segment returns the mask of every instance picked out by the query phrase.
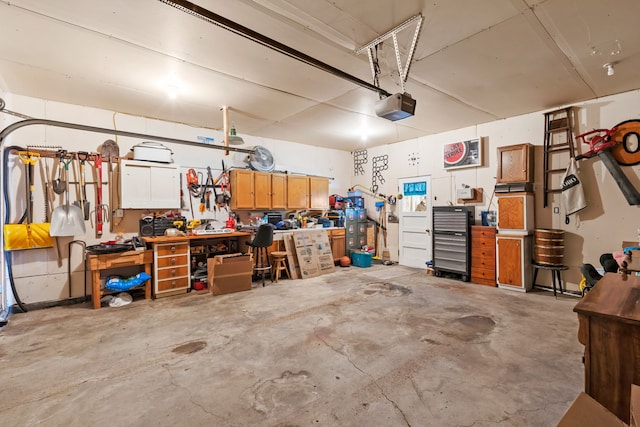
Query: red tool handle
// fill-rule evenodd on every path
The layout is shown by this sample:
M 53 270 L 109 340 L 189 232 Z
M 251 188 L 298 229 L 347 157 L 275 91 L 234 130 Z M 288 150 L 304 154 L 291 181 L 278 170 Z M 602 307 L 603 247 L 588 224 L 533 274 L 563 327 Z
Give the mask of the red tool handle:
M 102 204 L 102 158 L 100 154 L 97 154 L 95 157 L 94 164 L 96 168 L 97 174 L 96 201 L 96 236 L 101 237 L 103 233 L 103 217 L 102 213 L 103 209 Z

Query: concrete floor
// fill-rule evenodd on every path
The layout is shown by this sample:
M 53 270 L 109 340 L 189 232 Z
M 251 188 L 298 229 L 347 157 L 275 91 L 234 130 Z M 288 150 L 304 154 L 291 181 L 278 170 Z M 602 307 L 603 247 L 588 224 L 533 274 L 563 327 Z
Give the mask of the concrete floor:
M 0 417 L 2 425 L 93 426 L 486 426 L 554 426 L 583 387 L 582 347 L 577 340 L 577 315 L 571 311 L 578 299 L 540 291 L 525 294 L 428 276 L 422 271 L 396 266 L 375 265 L 366 269 L 350 267 L 313 279 L 280 282 L 246 292 L 215 297 L 200 293 L 151 301 L 137 300 L 125 307 L 93 310 L 86 304 L 14 314 L 0 334 Z

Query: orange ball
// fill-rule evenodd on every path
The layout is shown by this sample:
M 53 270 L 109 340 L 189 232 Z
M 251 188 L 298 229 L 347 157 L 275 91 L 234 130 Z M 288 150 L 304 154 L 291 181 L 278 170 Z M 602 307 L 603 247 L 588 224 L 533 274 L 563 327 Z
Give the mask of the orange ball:
M 339 263 L 340 261 L 340 266 L 345 267 L 347 267 L 351 265 L 351 261 L 349 257 L 348 256 L 344 256 L 340 258 Z

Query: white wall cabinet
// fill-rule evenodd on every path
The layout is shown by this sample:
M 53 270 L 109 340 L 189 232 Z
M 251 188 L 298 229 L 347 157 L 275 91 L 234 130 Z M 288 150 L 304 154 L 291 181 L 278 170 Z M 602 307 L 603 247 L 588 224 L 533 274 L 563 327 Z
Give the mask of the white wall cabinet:
M 121 189 L 121 208 L 126 209 L 180 209 L 180 165 L 156 163 L 145 161 L 123 160 L 120 165 Z

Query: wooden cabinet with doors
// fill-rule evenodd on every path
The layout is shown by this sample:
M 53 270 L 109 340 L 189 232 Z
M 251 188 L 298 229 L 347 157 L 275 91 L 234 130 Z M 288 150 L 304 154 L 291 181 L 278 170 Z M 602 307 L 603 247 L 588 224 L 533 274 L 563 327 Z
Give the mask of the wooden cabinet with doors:
M 321 177 L 308 177 L 309 181 L 309 207 L 312 209 L 328 209 L 329 201 L 329 179 Z
M 528 234 L 532 232 L 534 228 L 534 197 L 533 193 L 525 192 L 518 192 L 514 193 L 502 193 L 496 194 L 498 203 L 497 226 L 501 234 Z
M 271 209 L 278 210 L 282 210 L 287 209 L 287 176 L 283 174 L 275 174 L 271 174 Z
M 254 187 L 254 201 L 253 208 L 258 209 L 271 209 L 272 181 L 271 173 L 254 171 L 253 173 Z
M 338 262 L 340 258 L 346 255 L 346 232 L 344 228 L 340 229 L 327 230 L 328 235 L 332 251 L 334 262 Z
M 471 227 L 472 238 L 471 243 L 471 282 L 489 286 L 496 286 L 496 227 L 480 226 L 474 226 Z
M 309 198 L 309 180 L 307 176 L 303 175 L 287 175 L 287 209 L 304 209 L 308 208 Z
M 498 286 L 502 288 L 523 291 L 529 291 L 532 287 L 532 268 L 531 264 L 532 250 L 532 237 L 528 235 L 506 235 L 498 234 L 496 238 L 497 280 Z
M 232 210 L 247 209 L 254 209 L 254 180 L 253 171 L 244 169 L 232 169 L 229 174 L 231 195 L 230 207 Z
M 508 146 L 498 147 L 498 168 L 496 182 L 500 184 L 511 183 L 518 183 L 533 182 L 534 178 L 534 145 L 526 143 Z

